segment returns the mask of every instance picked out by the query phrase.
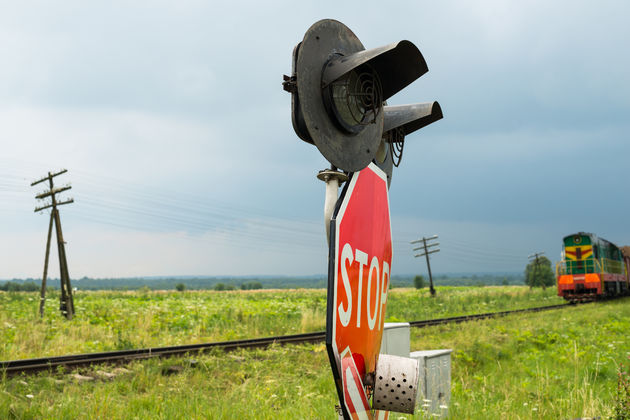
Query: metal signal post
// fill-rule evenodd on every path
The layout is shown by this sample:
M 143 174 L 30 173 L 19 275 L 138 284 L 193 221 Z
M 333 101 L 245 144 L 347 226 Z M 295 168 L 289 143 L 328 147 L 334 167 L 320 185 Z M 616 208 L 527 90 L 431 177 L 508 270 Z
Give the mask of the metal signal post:
M 418 254 L 414 255 L 414 257 L 418 257 L 425 256 L 429 275 L 430 285 L 430 290 L 431 296 L 435 296 L 436 292 L 433 285 L 432 276 L 430 265 L 429 254 L 435 253 L 440 251 L 440 248 L 434 249 L 429 249 L 437 246 L 440 244 L 438 242 L 432 243 L 427 242 L 437 239 L 439 235 L 434 235 L 434 236 L 427 238 L 424 237 L 421 239 L 410 242 L 413 244 L 422 243 L 423 245 L 417 248 L 413 248 L 413 251 L 422 251 Z
M 341 22 L 326 18 L 313 24 L 293 50 L 291 74 L 283 77 L 283 89 L 291 94 L 291 120 L 296 135 L 305 142 L 314 145 L 330 164 L 330 168 L 319 172 L 318 178 L 326 183 L 324 220 L 329 247 L 329 276 L 327 310 L 327 347 L 344 419 L 364 418 L 368 419 L 379 418 L 386 411 L 414 413 L 416 391 L 394 406 L 392 399 L 376 398 L 369 404 L 376 378 L 387 377 L 375 373 L 394 366 L 410 379 L 417 368 L 417 363 L 408 364 L 405 358 L 390 365 L 380 360 L 379 355 L 392 259 L 392 248 L 388 190 L 391 184 L 393 168 L 401 163 L 404 137 L 444 117 L 437 101 L 404 105 L 388 105 L 388 100 L 427 72 L 428 67 L 420 51 L 412 42 L 405 40 L 367 50 L 356 35 Z M 339 186 L 345 183 L 340 197 Z
M 56 195 L 67 190 L 72 189 L 70 185 L 55 188 L 53 182 L 53 178 L 68 172 L 64 169 L 56 173 L 49 172 L 47 176 L 32 183 L 31 186 L 34 186 L 45 181 L 49 182 L 49 190 L 38 194 L 34 197 L 40 200 L 50 197 L 51 201 L 40 207 L 35 208 L 34 212 L 39 212 L 52 207 L 49 224 L 47 239 L 45 259 L 40 296 L 39 312 L 41 317 L 43 317 L 44 311 L 47 275 L 53 222 L 55 224 L 58 252 L 60 272 L 60 287 L 61 291 L 60 302 L 60 310 L 67 319 L 72 319 L 74 312 L 74 307 L 67 262 L 59 212 L 57 208 L 59 206 L 72 203 L 74 200 L 71 198 L 64 201 L 58 201 Z

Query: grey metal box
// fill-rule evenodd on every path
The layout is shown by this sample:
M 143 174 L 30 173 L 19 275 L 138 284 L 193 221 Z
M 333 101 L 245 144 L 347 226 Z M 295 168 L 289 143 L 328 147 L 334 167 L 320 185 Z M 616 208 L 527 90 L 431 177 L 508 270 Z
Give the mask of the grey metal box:
M 419 394 L 417 400 L 423 409 L 429 413 L 443 417 L 448 416 L 448 406 L 450 402 L 451 370 L 451 349 L 442 349 L 438 350 L 418 351 L 410 353 L 410 357 L 418 360 L 420 372 Z
M 384 323 L 384 326 L 380 353 L 404 357 L 409 357 L 410 351 L 410 327 L 409 323 Z

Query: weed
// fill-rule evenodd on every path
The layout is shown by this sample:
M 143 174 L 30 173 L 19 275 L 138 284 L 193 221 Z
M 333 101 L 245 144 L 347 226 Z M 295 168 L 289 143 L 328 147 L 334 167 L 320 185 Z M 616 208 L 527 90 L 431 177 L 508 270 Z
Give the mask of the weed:
M 614 406 L 614 415 L 616 420 L 626 420 L 630 419 L 630 375 L 627 364 L 625 367 L 621 364 L 618 368 L 617 387 L 615 395 Z

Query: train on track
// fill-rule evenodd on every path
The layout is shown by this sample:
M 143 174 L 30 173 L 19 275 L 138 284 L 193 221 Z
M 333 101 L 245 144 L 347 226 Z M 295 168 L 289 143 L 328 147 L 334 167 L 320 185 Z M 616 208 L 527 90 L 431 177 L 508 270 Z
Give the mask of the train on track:
M 603 297 L 612 297 L 630 294 L 630 246 L 619 247 L 612 243 L 591 233 L 579 232 L 564 237 L 563 241 L 561 261 L 556 264 L 556 275 L 558 291 L 558 295 L 570 301 L 579 301 L 592 300 Z

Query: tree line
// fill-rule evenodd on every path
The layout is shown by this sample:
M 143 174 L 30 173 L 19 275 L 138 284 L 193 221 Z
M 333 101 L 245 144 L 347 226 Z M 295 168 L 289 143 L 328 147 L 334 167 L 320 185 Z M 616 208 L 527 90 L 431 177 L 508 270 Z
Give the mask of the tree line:
M 39 291 L 42 287 L 33 281 L 23 281 L 25 282 L 17 281 L 7 281 L 7 282 L 0 284 L 0 290 L 9 292 L 18 291 L 25 291 L 29 292 L 34 291 Z
M 462 277 L 446 278 L 438 276 L 434 276 L 434 285 L 480 286 L 489 285 L 508 285 L 525 284 L 530 287 L 542 287 L 543 289 L 555 285 L 556 279 L 555 274 L 552 268 L 552 263 L 546 256 L 541 256 L 532 261 L 525 267 L 524 276 L 501 276 L 491 275 L 481 276 L 473 275 L 469 277 Z M 422 275 L 416 275 L 413 279 L 413 286 L 417 289 L 421 289 L 428 286 L 428 280 Z
M 327 287 L 328 281 L 326 276 L 288 277 L 277 276 L 244 277 L 187 277 L 139 278 L 94 278 L 84 277 L 77 279 L 71 279 L 71 286 L 80 290 L 136 290 L 145 288 L 151 290 L 216 290 L 220 291 L 229 290 L 279 289 L 314 288 L 322 289 Z M 439 274 L 433 276 L 434 286 L 473 286 L 496 285 L 510 285 L 523 284 L 523 275 L 515 274 L 504 275 L 495 274 L 448 275 Z M 6 281 L 0 280 L 0 290 L 7 291 L 39 291 L 41 283 L 40 279 L 27 278 L 29 279 L 14 279 Z M 414 275 L 394 275 L 391 279 L 391 288 L 418 286 Z M 59 279 L 54 278 L 47 281 L 47 288 L 52 289 L 59 289 Z M 423 279 L 428 284 L 429 279 Z

